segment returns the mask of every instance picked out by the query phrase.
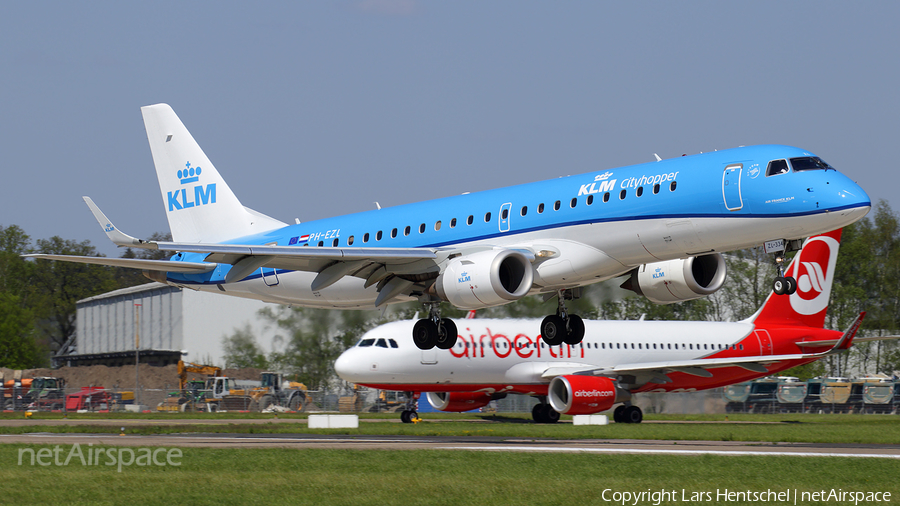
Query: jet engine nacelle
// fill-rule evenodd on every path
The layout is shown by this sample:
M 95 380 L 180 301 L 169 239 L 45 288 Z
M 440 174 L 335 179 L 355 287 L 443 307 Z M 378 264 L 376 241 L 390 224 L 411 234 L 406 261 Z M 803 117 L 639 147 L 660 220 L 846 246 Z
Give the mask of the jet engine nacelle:
M 592 414 L 608 410 L 617 402 L 617 395 L 615 383 L 610 379 L 605 377 L 569 375 L 555 377 L 550 383 L 548 390 L 548 397 L 551 407 L 559 413 L 575 415 L 584 414 Z
M 513 250 L 501 249 L 480 252 L 459 257 L 452 260 L 436 280 L 435 289 L 438 295 L 458 308 L 465 309 L 476 309 L 505 304 L 519 299 L 528 294 L 532 286 L 534 274 L 530 261 L 523 253 Z
M 436 409 L 441 411 L 456 412 L 461 412 L 476 409 L 487 405 L 493 398 L 492 394 L 481 392 L 428 392 L 427 395 L 428 402 Z
M 642 295 L 657 304 L 667 304 L 695 299 L 709 295 L 721 288 L 725 281 L 726 271 L 725 261 L 720 253 L 706 255 L 646 264 L 632 271 L 630 277 L 621 286 Z

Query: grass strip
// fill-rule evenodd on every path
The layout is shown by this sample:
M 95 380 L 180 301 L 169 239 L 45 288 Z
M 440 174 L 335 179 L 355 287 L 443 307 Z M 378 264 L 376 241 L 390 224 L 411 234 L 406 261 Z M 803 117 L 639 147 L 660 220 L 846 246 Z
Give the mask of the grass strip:
M 575 426 L 571 424 L 534 424 L 522 418 L 496 417 L 484 416 L 482 420 L 476 422 L 460 420 L 459 414 L 456 418 L 429 418 L 418 424 L 384 423 L 360 423 L 359 429 L 308 429 L 306 424 L 291 422 L 217 425 L 209 424 L 177 425 L 128 423 L 124 433 L 144 435 L 186 433 L 309 434 L 443 436 L 490 436 L 507 438 L 688 440 L 839 443 L 898 444 L 900 440 L 900 418 L 889 415 L 795 415 L 785 416 L 771 415 L 760 421 L 773 423 L 751 423 L 739 420 L 699 420 L 705 423 L 679 423 L 686 417 L 665 419 L 672 423 L 612 424 L 605 426 Z M 43 425 L 35 424 L 23 426 L 0 426 L 0 434 L 21 434 L 42 432 L 61 433 L 120 433 L 120 425 Z
M 129 466 L 118 472 L 116 466 L 85 466 L 75 460 L 67 466 L 18 465 L 19 450 L 50 447 L 46 445 L 0 445 L 0 464 L 4 475 L 0 485 L 0 502 L 15 504 L 145 504 L 154 505 L 189 504 L 204 505 L 245 504 L 428 505 L 487 504 L 622 504 L 611 500 L 614 492 L 647 493 L 637 504 L 688 504 L 725 502 L 718 492 L 815 491 L 891 492 L 893 502 L 900 498 L 900 483 L 895 479 L 900 463 L 879 459 L 787 457 L 664 456 L 512 453 L 426 450 L 406 451 L 375 450 L 261 449 L 184 448 L 180 466 Z M 731 500 L 728 504 L 759 504 L 758 500 Z M 664 491 L 670 493 L 657 502 L 651 494 Z

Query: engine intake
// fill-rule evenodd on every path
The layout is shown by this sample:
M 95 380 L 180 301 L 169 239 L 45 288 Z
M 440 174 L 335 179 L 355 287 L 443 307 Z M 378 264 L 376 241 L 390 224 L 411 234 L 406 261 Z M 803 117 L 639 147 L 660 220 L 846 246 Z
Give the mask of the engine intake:
M 620 287 L 636 292 L 657 304 L 667 304 L 695 299 L 710 295 L 722 287 L 726 276 L 726 264 L 721 254 L 716 253 L 707 255 L 647 264 L 631 271 L 631 275 Z
M 548 389 L 548 397 L 551 407 L 559 413 L 576 415 L 583 414 L 593 414 L 608 410 L 617 402 L 617 395 L 615 383 L 610 379 L 605 377 L 568 375 L 555 377 L 551 382 Z
M 480 408 L 487 405 L 495 397 L 491 394 L 483 392 L 428 392 L 426 395 L 429 403 L 436 409 L 441 411 L 456 412 L 462 412 Z
M 514 250 L 502 249 L 478 252 L 453 259 L 435 281 L 435 289 L 438 296 L 461 309 L 476 309 L 505 304 L 519 299 L 527 295 L 533 284 L 534 273 L 530 262 L 524 254 Z

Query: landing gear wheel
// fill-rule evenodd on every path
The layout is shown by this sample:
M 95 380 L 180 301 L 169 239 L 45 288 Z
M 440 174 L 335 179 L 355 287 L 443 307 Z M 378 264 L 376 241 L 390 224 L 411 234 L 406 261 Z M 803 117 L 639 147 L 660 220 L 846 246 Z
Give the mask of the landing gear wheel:
M 557 423 L 560 418 L 560 413 L 553 409 L 550 404 L 545 404 L 543 409 L 544 423 Z
M 422 350 L 429 350 L 435 347 L 437 343 L 438 337 L 437 327 L 431 319 L 419 319 L 416 323 L 413 329 L 413 340 L 417 347 Z
M 626 409 L 626 405 L 619 405 L 614 411 L 613 415 L 613 419 L 615 423 L 624 423 L 624 413 Z
M 578 315 L 570 314 L 568 317 L 567 332 L 563 340 L 565 343 L 573 346 L 579 344 L 583 339 L 585 332 L 585 326 L 582 318 Z
M 532 411 L 532 416 L 535 423 L 545 423 L 543 409 L 544 404 L 534 404 Z
M 440 349 L 450 349 L 456 344 L 458 336 L 458 332 L 456 324 L 450 318 L 443 318 L 439 321 L 441 322 L 436 341 L 436 346 Z
M 638 407 L 633 405 L 625 408 L 623 415 L 623 421 L 626 423 L 641 423 L 642 419 L 642 410 Z
M 773 285 L 773 290 L 776 295 L 783 295 L 787 292 L 788 284 L 785 278 L 779 276 L 774 280 Z
M 786 293 L 790 295 L 791 295 L 795 293 L 797 288 L 797 284 L 796 280 L 792 277 L 785 277 L 784 279 L 787 285 Z
M 410 416 L 410 411 L 408 410 L 403 410 L 400 417 L 402 423 L 411 423 Z
M 550 315 L 545 317 L 541 325 L 541 335 L 544 341 L 550 346 L 560 345 L 567 336 L 567 332 L 565 322 L 562 317 L 555 315 Z

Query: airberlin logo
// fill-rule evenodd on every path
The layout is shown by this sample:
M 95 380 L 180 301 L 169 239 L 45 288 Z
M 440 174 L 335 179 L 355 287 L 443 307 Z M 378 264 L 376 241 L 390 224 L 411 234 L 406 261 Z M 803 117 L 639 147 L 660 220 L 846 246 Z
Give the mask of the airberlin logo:
M 828 236 L 818 236 L 809 239 L 793 262 L 789 275 L 797 281 L 797 291 L 790 296 L 790 302 L 793 309 L 798 313 L 805 315 L 814 315 L 826 309 L 832 286 L 839 245 L 838 241 Z
M 592 391 L 585 390 L 578 390 L 573 393 L 574 397 L 612 397 L 615 393 L 611 391 L 607 391 L 591 390 Z
M 168 211 L 172 211 L 186 209 L 201 205 L 214 204 L 216 201 L 216 184 L 212 183 L 207 185 L 198 184 L 193 187 L 193 192 L 189 192 L 189 188 L 185 188 L 177 189 L 173 192 L 167 192 Z M 176 174 L 179 180 L 181 185 L 188 185 L 192 183 L 198 183 L 202 171 L 202 167 L 191 167 L 189 160 L 185 165 L 185 169 L 178 170 Z

